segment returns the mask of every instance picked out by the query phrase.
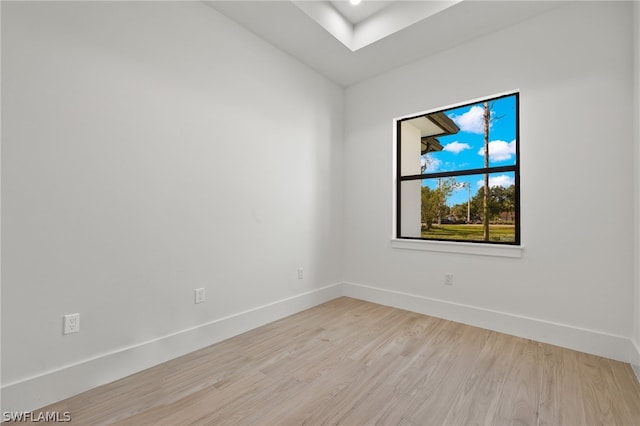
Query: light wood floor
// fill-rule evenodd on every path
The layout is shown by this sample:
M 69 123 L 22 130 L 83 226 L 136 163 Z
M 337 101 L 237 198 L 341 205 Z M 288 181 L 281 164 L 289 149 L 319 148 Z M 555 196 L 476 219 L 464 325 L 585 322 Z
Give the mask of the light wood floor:
M 427 316 L 347 298 L 340 298 L 225 341 L 47 407 L 43 411 L 71 411 L 73 424 L 89 425 L 106 424 L 140 425 L 165 424 L 315 425 L 320 424 L 362 425 L 464 425 L 469 424 L 508 425 L 640 425 L 640 386 L 627 364 Z

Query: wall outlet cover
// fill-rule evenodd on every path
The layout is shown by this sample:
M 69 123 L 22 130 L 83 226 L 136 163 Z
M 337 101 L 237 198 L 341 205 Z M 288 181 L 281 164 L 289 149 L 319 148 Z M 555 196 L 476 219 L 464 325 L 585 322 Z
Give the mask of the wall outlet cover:
M 206 301 L 206 297 L 205 288 L 197 288 L 199 289 L 195 289 L 195 303 L 197 304 L 202 303 Z
M 80 319 L 79 312 L 74 314 L 68 314 L 63 316 L 63 334 L 77 333 L 81 330 L 79 328 L 81 324 L 79 323 Z

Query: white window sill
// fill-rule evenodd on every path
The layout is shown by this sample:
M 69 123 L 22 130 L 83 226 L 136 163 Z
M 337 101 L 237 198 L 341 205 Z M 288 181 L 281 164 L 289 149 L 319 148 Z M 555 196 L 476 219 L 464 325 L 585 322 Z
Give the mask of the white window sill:
M 504 245 L 476 243 L 455 242 L 402 239 L 394 239 L 390 240 L 392 248 L 450 253 L 479 255 L 500 257 L 521 258 L 524 247 L 520 245 Z

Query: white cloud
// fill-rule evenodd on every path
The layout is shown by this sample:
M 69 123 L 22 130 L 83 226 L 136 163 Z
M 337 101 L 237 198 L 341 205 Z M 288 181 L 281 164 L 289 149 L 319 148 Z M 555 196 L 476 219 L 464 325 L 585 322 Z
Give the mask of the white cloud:
M 463 131 L 473 133 L 480 134 L 484 133 L 484 108 L 479 106 L 472 106 L 470 110 L 463 114 L 458 116 L 452 116 L 451 118 L 458 126 Z
M 501 186 L 499 187 L 507 188 L 516 183 L 513 177 L 506 175 L 500 175 L 498 176 L 490 176 L 489 181 L 489 186 L 494 187 Z M 484 180 L 479 180 L 477 183 L 478 188 L 483 187 L 484 184 Z
M 425 172 L 434 172 L 438 170 L 440 168 L 442 161 L 438 159 L 431 156 L 425 156 L 421 157 L 421 166 L 424 167 L 426 166 Z
M 451 153 L 457 154 L 464 150 L 469 149 L 471 148 L 469 144 L 465 143 L 461 143 L 457 141 L 453 142 L 445 145 L 443 148 L 444 151 L 453 152 Z
M 489 154 L 490 160 L 496 162 L 508 160 L 515 154 L 516 148 L 515 140 L 508 142 L 503 141 L 499 140 L 489 142 Z M 479 155 L 484 156 L 484 146 L 478 152 Z

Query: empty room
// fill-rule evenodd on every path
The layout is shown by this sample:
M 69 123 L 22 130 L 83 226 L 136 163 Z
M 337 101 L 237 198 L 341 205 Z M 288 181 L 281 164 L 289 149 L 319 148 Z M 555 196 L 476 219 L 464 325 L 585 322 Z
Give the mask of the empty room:
M 640 424 L 640 3 L 636 1 L 288 1 L 0 1 L 1 33 L 1 422 L 60 422 L 76 424 L 404 425 L 505 424 L 550 425 Z

